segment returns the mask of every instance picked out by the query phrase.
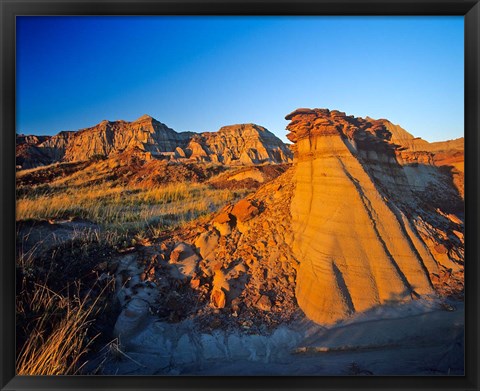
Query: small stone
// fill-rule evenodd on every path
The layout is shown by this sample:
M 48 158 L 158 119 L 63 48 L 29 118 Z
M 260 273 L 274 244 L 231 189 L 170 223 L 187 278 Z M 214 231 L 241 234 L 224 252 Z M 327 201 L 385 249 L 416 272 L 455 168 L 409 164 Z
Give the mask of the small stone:
M 231 303 L 231 308 L 232 312 L 239 314 L 240 312 L 241 299 L 238 297 L 234 299 L 233 299 Z
M 224 308 L 226 303 L 226 298 L 225 293 L 221 290 L 214 290 L 211 295 L 211 304 L 212 304 L 214 308 Z
M 247 221 L 251 219 L 259 213 L 259 209 L 250 201 L 245 199 L 241 199 L 232 209 L 232 214 L 236 217 L 238 221 L 243 222 Z
M 221 224 L 230 222 L 231 220 L 231 216 L 229 213 L 225 212 L 221 212 L 220 214 L 215 217 L 212 221 L 215 222 L 217 222 Z
M 192 279 L 190 282 L 190 287 L 193 289 L 198 289 L 200 285 L 200 280 L 198 279 Z
M 272 305 L 271 301 L 269 297 L 265 295 L 261 295 L 261 296 L 255 305 L 258 309 L 265 311 L 270 311 L 272 306 Z
M 232 230 L 230 223 L 226 222 L 225 223 L 221 223 L 214 221 L 213 224 L 214 228 L 219 232 L 222 237 L 227 236 L 231 234 Z
M 160 249 L 165 252 L 168 251 L 168 247 L 163 241 L 160 246 Z
M 214 251 L 218 244 L 219 239 L 219 235 L 217 233 L 215 229 L 211 231 L 207 231 L 203 233 L 196 239 L 195 244 L 200 254 L 203 259 L 213 259 Z

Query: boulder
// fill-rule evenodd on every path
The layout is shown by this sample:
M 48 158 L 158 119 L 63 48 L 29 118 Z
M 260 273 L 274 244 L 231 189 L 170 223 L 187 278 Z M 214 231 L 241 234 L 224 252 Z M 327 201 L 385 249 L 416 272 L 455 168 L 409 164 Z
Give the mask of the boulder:
M 171 270 L 172 276 L 179 279 L 183 279 L 189 277 L 193 277 L 196 273 L 197 266 L 200 259 L 198 256 L 188 244 L 184 243 L 177 243 L 171 253 L 169 261 L 172 267 Z
M 212 291 L 211 296 L 211 303 L 214 308 L 216 308 L 221 309 L 225 307 L 226 303 L 226 296 L 222 289 L 216 289 Z
M 272 303 L 269 297 L 265 295 L 261 295 L 257 302 L 255 304 L 256 307 L 261 310 L 266 311 L 270 311 L 272 307 Z
M 242 199 L 234 206 L 231 213 L 235 216 L 238 222 L 245 222 L 249 220 L 258 215 L 259 211 L 258 207 L 254 205 L 252 201 L 246 199 Z
M 195 245 L 199 252 L 201 256 L 204 260 L 210 261 L 214 260 L 214 251 L 218 244 L 219 236 L 216 230 L 212 230 L 202 233 L 195 241 Z
M 232 226 L 234 225 L 234 221 L 231 214 L 224 211 L 223 211 L 215 217 L 212 221 L 212 223 L 216 230 L 219 232 L 221 236 L 226 236 L 230 235 L 232 230 Z

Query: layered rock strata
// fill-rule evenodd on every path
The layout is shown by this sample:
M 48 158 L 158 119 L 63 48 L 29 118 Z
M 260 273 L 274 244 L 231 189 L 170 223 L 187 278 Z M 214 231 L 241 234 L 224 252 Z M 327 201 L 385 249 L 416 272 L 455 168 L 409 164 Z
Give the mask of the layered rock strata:
M 294 181 L 296 186 L 291 205 L 293 241 L 293 250 L 300 264 L 297 276 L 296 297 L 299 305 L 308 317 L 317 322 L 326 324 L 333 323 L 358 311 L 365 311 L 379 305 L 432 295 L 434 291 L 430 275 L 439 273 L 439 253 L 436 260 L 431 249 L 403 210 L 403 206 L 418 207 L 411 191 L 408 179 L 396 159 L 396 145 L 390 141 L 391 135 L 382 122 L 347 116 L 343 113 L 324 109 L 299 109 L 285 117 L 291 121 L 287 128 L 291 132 L 287 137 L 295 143 L 296 159 Z M 448 266 L 457 266 L 448 255 L 441 263 Z M 396 194 L 396 204 L 387 198 L 390 193 Z M 434 234 L 433 241 L 438 243 Z
M 69 144 L 66 150 L 64 159 L 67 161 L 84 160 L 96 155 L 107 156 L 111 153 L 133 148 L 137 148 L 155 154 L 174 151 L 176 147 L 185 147 L 191 135 L 190 133 L 178 133 L 148 115 L 144 115 L 135 121 L 131 122 L 121 121 L 104 121 L 92 128 L 89 128 L 76 132 L 73 142 Z
M 294 158 L 288 147 L 272 133 L 260 126 L 253 124 L 242 124 L 223 127 L 217 132 L 208 132 L 200 133 L 186 132 L 178 133 L 164 124 L 145 114 L 135 121 L 103 121 L 96 126 L 73 132 L 62 132 L 53 137 L 21 136 L 17 137 L 17 164 L 24 169 L 64 161 L 70 162 L 87 160 L 93 157 L 105 157 L 126 151 L 141 150 L 158 159 L 175 161 L 210 162 L 229 165 L 235 164 L 252 165 L 267 163 L 288 163 Z
M 210 153 L 208 155 L 214 155 L 221 162 L 228 164 L 236 161 L 246 164 L 258 164 L 266 162 L 280 163 L 291 161 L 292 155 L 290 151 L 286 145 L 272 133 L 265 128 L 254 124 L 240 124 L 238 125 L 225 126 L 216 132 L 205 132 L 201 134 L 202 143 Z
M 393 123 L 385 119 L 374 120 L 367 116 L 366 120 L 381 123 L 391 134 L 390 141 L 400 146 L 396 151 L 398 162 L 405 167 L 410 167 L 415 168 L 419 165 L 441 167 L 442 171 L 450 177 L 463 200 L 464 194 L 464 137 L 451 140 L 431 143 L 418 137 L 415 137 L 400 126 Z M 414 172 L 405 171 L 412 183 L 418 176 L 418 170 L 410 170 Z M 440 178 L 440 182 L 446 182 L 445 178 Z M 429 171 L 436 171 L 431 169 Z

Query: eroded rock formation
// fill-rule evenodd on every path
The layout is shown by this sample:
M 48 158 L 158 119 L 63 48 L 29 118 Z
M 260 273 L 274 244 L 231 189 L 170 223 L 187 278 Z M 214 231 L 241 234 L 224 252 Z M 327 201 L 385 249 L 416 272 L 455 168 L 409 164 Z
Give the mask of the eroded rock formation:
M 435 294 L 430 275 L 438 275 L 439 267 L 458 270 L 464 260 L 452 253 L 445 257 L 435 250 L 443 235 L 434 235 L 432 231 L 421 233 L 424 226 L 421 216 L 429 220 L 431 228 L 439 214 L 421 205 L 415 197 L 409 178 L 396 160 L 396 145 L 391 142 L 391 134 L 381 120 L 377 121 L 350 117 L 341 112 L 322 109 L 299 109 L 285 117 L 290 120 L 288 138 L 295 143 L 296 157 L 294 182 L 296 186 L 291 205 L 293 241 L 293 250 L 300 263 L 297 277 L 296 296 L 299 305 L 308 317 L 320 323 L 333 323 L 357 311 L 364 311 L 386 303 Z M 444 222 L 444 237 L 451 240 L 454 229 L 462 230 L 463 224 L 453 218 Z M 435 242 L 435 247 L 428 243 L 427 236 Z
M 298 307 L 313 321 L 326 325 L 338 322 L 357 312 L 363 312 L 382 305 L 444 295 L 461 294 L 463 287 L 463 227 L 461 198 L 443 172 L 429 160 L 411 165 L 399 162 L 400 146 L 392 141 L 392 135 L 383 120 L 362 119 L 325 109 L 299 109 L 288 115 L 289 138 L 294 144 L 295 158 L 293 167 L 246 198 L 224 208 L 210 221 L 185 227 L 170 237 L 172 249 L 180 245 L 198 254 L 198 266 L 190 276 L 190 287 L 202 293 L 208 302 L 204 315 L 219 310 L 231 315 L 219 317 L 218 326 L 238 322 L 252 327 L 251 319 L 262 324 L 278 324 L 292 319 Z M 431 195 L 442 193 L 439 199 Z M 448 199 L 448 205 L 439 201 Z
M 218 326 L 237 322 L 251 326 L 250 320 L 267 325 L 278 324 L 292 319 L 298 307 L 313 321 L 326 325 L 336 323 L 357 312 L 363 312 L 382 305 L 453 294 L 461 294 L 463 286 L 463 224 L 461 210 L 448 211 L 430 193 L 443 193 L 452 206 L 461 199 L 439 168 L 427 162 L 413 166 L 399 164 L 398 155 L 399 145 L 391 141 L 391 134 L 382 121 L 367 120 L 324 109 L 299 109 L 286 117 L 291 120 L 289 139 L 294 142 L 295 158 L 293 167 L 246 198 L 224 208 L 209 221 L 184 227 L 170 237 L 172 249 L 180 245 L 196 252 L 199 258 L 189 285 L 193 290 L 204 292 L 208 305 L 200 317 L 218 310 L 230 316 L 220 316 Z
M 376 121 L 382 124 L 391 134 L 390 141 L 400 146 L 396 152 L 398 162 L 405 167 L 417 167 L 421 164 L 423 167 L 430 166 L 442 167 L 442 171 L 450 177 L 459 193 L 462 198 L 464 197 L 464 137 L 451 140 L 431 143 L 418 137 L 415 137 L 400 126 L 396 125 L 385 119 L 380 119 Z M 414 170 L 414 176 L 418 176 L 418 170 Z M 368 117 L 367 120 L 376 122 Z M 445 182 L 445 177 L 441 181 Z M 411 179 L 414 179 L 412 175 Z
M 224 187 L 235 181 L 256 181 L 260 187 L 241 201 L 225 206 L 213 216 L 191 222 L 133 249 L 131 262 L 125 270 L 135 276 L 123 288 L 133 290 L 120 300 L 124 311 L 117 331 L 118 335 L 140 332 L 144 314 L 151 310 L 162 319 L 174 322 L 193 318 L 201 329 L 236 328 L 260 334 L 302 315 L 300 308 L 309 319 L 324 325 L 331 325 L 352 315 L 382 305 L 432 297 L 454 295 L 461 298 L 463 290 L 464 245 L 463 200 L 453 182 L 451 173 L 436 165 L 433 154 L 411 155 L 412 162 L 408 162 L 400 155 L 408 151 L 393 140 L 385 120 L 362 119 L 325 109 L 298 109 L 287 116 L 289 135 L 295 155 L 293 166 L 238 167 L 212 172 L 196 171 L 205 157 L 217 156 L 220 163 L 228 155 L 226 151 L 245 151 L 240 139 L 224 140 L 225 149 L 220 148 L 219 134 L 196 134 L 182 147 L 175 147 L 171 153 L 189 160 L 192 168 L 156 159 L 139 146 L 94 162 L 75 163 L 81 169 L 85 163 L 92 173 L 115 174 L 118 180 L 151 186 L 171 181 L 209 180 L 211 186 Z M 262 141 L 264 151 L 257 145 L 255 159 L 274 159 L 269 153 L 276 147 L 273 142 Z M 149 307 L 134 301 L 140 285 L 149 287 Z M 77 168 L 69 163 L 58 168 L 58 175 Z M 20 179 L 29 184 L 34 173 L 26 172 Z M 255 126 L 238 132 L 260 132 Z
M 75 133 L 71 132 L 63 131 L 54 136 L 28 136 L 20 135 L 16 137 L 16 160 L 18 168 L 27 169 L 50 164 L 63 159 L 65 155 L 66 148 Z
M 254 124 L 237 124 L 239 125 L 224 126 L 217 132 L 206 132 L 201 134 L 203 143 L 210 152 L 217 157 L 219 161 L 228 164 L 236 161 L 246 164 L 257 164 L 266 162 L 277 163 L 287 162 L 292 159 L 292 155 L 287 146 L 272 133 L 265 128 Z
M 25 136 L 17 137 L 17 164 L 24 169 L 61 161 L 83 161 L 95 157 L 104 157 L 125 151 L 140 150 L 150 154 L 156 159 L 199 162 L 210 162 L 229 165 L 233 164 L 252 165 L 264 163 L 285 163 L 291 161 L 293 156 L 288 147 L 272 133 L 260 126 L 253 124 L 242 124 L 223 127 L 217 132 L 208 132 L 200 133 L 186 132 L 178 133 L 164 124 L 145 114 L 135 121 L 104 121 L 93 127 L 80 130 L 76 132 L 62 132 L 55 136 L 49 137 Z

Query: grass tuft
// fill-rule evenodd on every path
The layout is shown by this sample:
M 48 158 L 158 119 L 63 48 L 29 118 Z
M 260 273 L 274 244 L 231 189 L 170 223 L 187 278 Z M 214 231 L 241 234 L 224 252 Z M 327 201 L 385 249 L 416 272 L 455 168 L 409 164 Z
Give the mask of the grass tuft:
M 17 299 L 17 318 L 29 319 L 31 323 L 29 325 L 30 332 L 23 346 L 18 354 L 16 363 L 17 375 L 73 375 L 78 373 L 86 362 L 82 359 L 97 336 L 89 338 L 88 334 L 89 328 L 100 308 L 98 304 L 100 299 L 109 285 L 105 285 L 100 294 L 94 299 L 91 294 L 91 289 L 81 300 L 80 295 L 80 284 L 76 283 L 76 292 L 73 297 L 55 292 L 45 284 L 35 283 L 32 289 L 22 291 L 21 295 Z

